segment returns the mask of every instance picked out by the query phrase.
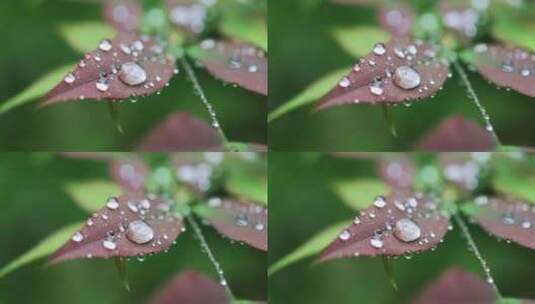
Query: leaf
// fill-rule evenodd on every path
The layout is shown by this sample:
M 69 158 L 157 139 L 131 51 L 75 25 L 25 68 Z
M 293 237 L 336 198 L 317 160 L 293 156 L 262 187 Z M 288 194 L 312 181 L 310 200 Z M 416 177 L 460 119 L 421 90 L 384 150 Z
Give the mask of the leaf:
M 449 75 L 448 61 L 438 56 L 439 47 L 426 44 L 419 41 L 411 41 L 406 38 L 395 38 L 387 44 L 378 43 L 370 54 L 360 60 L 353 68 L 351 72 L 341 79 L 337 85 L 317 103 L 317 109 L 319 110 L 338 105 L 364 103 L 388 103 L 395 104 L 420 99 L 431 96 L 439 90 Z
M 439 159 L 441 168 L 445 180 L 455 185 L 464 191 L 471 192 L 475 190 L 479 187 L 481 178 L 483 173 L 482 163 L 477 158 L 477 154 L 461 153 L 441 153 Z
M 94 99 L 99 100 L 105 99 L 109 100 L 122 99 L 134 96 L 145 96 L 162 89 L 173 75 L 174 69 L 174 59 L 163 54 L 163 45 L 147 36 L 139 37 L 132 33 L 120 33 L 111 41 L 103 40 L 97 49 L 90 53 L 86 54 L 83 60 L 76 67 L 74 71 L 66 75 L 64 79 L 45 96 L 43 105 L 72 100 Z
M 474 199 L 474 203 L 466 204 L 462 207 L 462 211 L 473 218 L 483 229 L 500 238 L 506 239 L 531 249 L 535 249 L 535 207 L 528 202 L 510 199 L 495 197 L 479 196 Z
M 494 17 L 491 29 L 493 36 L 498 40 L 510 44 L 525 48 L 535 53 L 535 42 L 533 38 L 533 34 L 535 31 L 535 21 L 533 17 L 534 5 L 526 3 L 524 9 L 506 9 L 505 7 L 501 7 L 493 11 Z
M 314 102 L 328 92 L 330 88 L 337 84 L 340 79 L 350 68 L 343 68 L 331 72 L 313 82 L 299 94 L 285 103 L 281 105 L 270 113 L 268 117 L 268 123 L 298 108 Z
M 388 192 L 389 188 L 386 184 L 379 180 L 373 179 L 360 178 L 358 179 L 337 181 L 333 185 L 334 191 L 342 201 L 345 204 L 351 208 L 358 211 L 369 207 L 374 198 L 379 194 Z
M 493 189 L 506 196 L 511 196 L 531 202 L 535 203 L 535 192 L 533 186 L 535 183 L 535 167 L 533 163 L 525 161 L 511 161 L 502 159 L 493 161 L 494 170 L 494 174 L 491 181 Z
M 219 31 L 231 39 L 237 39 L 251 43 L 261 48 L 266 51 L 268 50 L 268 42 L 266 20 L 262 16 L 253 14 L 245 14 L 235 10 L 226 10 L 219 23 Z
M 231 304 L 230 299 L 224 287 L 212 279 L 194 271 L 185 271 L 172 278 L 162 289 L 158 291 L 150 302 L 152 304 L 173 304 L 177 303 L 208 304 Z
M 267 76 L 267 58 L 264 51 L 246 43 L 208 39 L 201 42 L 199 46 L 196 46 L 189 49 L 188 53 L 202 64 L 207 70 L 211 74 L 217 78 L 230 83 L 234 83 L 246 89 L 266 96 L 268 83 Z
M 166 5 L 169 16 L 169 21 L 181 31 L 188 33 L 192 35 L 197 35 L 201 33 L 205 30 L 205 26 L 209 13 L 209 9 L 216 1 L 183 0 L 166 0 Z
M 317 254 L 329 244 L 331 240 L 337 236 L 342 229 L 348 226 L 348 221 L 344 221 L 328 227 L 316 234 L 300 246 L 287 255 L 280 259 L 269 267 L 268 272 L 269 277 L 275 273 L 300 260 Z
M 416 304 L 443 304 L 456 303 L 460 304 L 487 303 L 495 303 L 496 299 L 496 295 L 490 285 L 477 276 L 458 267 L 452 267 L 445 272 L 441 277 L 429 284 L 413 303 Z
M 41 96 L 47 92 L 54 84 L 58 82 L 63 78 L 65 74 L 69 72 L 76 64 L 72 63 L 58 68 L 42 76 L 21 92 L 15 96 L 8 100 L 0 104 L 0 115 L 14 108 L 25 104 Z
M 381 1 L 373 0 L 330 0 L 331 2 L 336 4 L 353 5 L 374 5 L 380 2 Z
M 101 22 L 89 21 L 84 22 L 70 23 L 63 24 L 58 28 L 61 35 L 73 49 L 82 54 L 91 51 L 101 41 L 107 37 L 113 37 L 117 32 L 111 27 Z
M 469 151 L 485 151 L 494 150 L 495 146 L 491 134 L 473 122 L 465 119 L 461 116 L 455 115 L 445 119 L 436 127 L 427 133 L 420 141 L 417 145 L 417 150 L 428 151 L 442 152 Z
M 90 180 L 92 181 L 75 182 L 67 184 L 65 190 L 81 208 L 89 212 L 93 212 L 101 208 L 105 200 L 111 196 L 116 196 L 122 193 L 122 189 L 115 183 L 104 180 Z
M 138 191 L 143 190 L 146 178 L 149 172 L 149 169 L 143 161 L 139 159 L 134 157 L 128 158 L 122 158 L 116 159 L 110 162 L 110 175 L 116 183 L 120 185 L 127 191 Z
M 414 164 L 409 158 L 401 154 L 396 156 L 389 156 L 379 159 L 377 171 L 378 171 L 378 175 L 384 182 L 392 187 L 392 188 L 407 189 L 412 187 L 415 180 L 416 173 L 416 169 Z
M 114 0 L 106 2 L 103 8 L 102 14 L 105 20 L 112 26 L 119 31 L 129 32 L 134 31 L 139 27 L 140 19 L 141 19 L 142 9 L 136 1 L 132 0 Z
M 88 219 L 84 227 L 73 235 L 71 239 L 67 242 L 51 256 L 50 263 L 55 264 L 67 260 L 83 258 L 100 258 L 141 256 L 148 254 L 159 252 L 168 248 L 171 244 L 182 231 L 182 217 L 168 213 L 172 209 L 169 202 L 151 196 L 147 197 L 140 193 L 127 193 L 115 199 L 108 200 L 101 209 Z
M 267 208 L 247 201 L 241 201 L 230 199 L 223 199 L 215 197 L 209 200 L 207 204 L 199 205 L 194 208 L 194 212 L 199 216 L 211 224 L 217 231 L 233 240 L 246 243 L 258 249 L 266 251 L 268 247 L 267 232 Z
M 411 28 L 414 22 L 415 17 L 411 7 L 402 3 L 392 5 L 383 5 L 379 8 L 378 15 L 378 21 L 382 28 L 394 36 L 402 36 L 409 35 L 411 31 Z M 377 38 L 377 41 L 386 40 Z
M 221 150 L 221 140 L 217 130 L 209 126 L 203 121 L 196 118 L 185 112 L 176 112 L 167 117 L 163 122 L 159 124 L 146 135 L 142 139 L 138 149 L 141 151 L 207 151 Z
M 360 57 L 367 54 L 371 48 L 375 45 L 377 41 L 385 41 L 389 40 L 390 36 L 387 32 L 377 27 L 360 25 L 358 26 L 333 29 L 333 36 L 336 41 L 342 48 L 345 51 L 349 54 L 355 57 Z
M 439 0 L 439 8 L 442 18 L 442 22 L 446 28 L 450 29 L 453 33 L 463 41 L 468 42 L 475 38 L 478 33 L 478 26 L 482 19 L 481 12 L 487 8 L 481 7 L 478 9 L 466 1 L 452 0 Z
M 244 161 L 243 158 L 235 162 L 228 160 L 224 163 L 225 174 L 224 179 L 224 189 L 234 196 L 247 200 L 255 201 L 264 205 L 268 205 L 268 186 L 266 174 L 267 170 L 267 161 L 263 158 L 258 157 L 253 161 Z
M 219 161 L 214 161 L 205 156 L 208 154 L 192 153 L 183 152 L 181 153 L 177 153 L 173 155 L 172 160 L 176 174 L 176 179 L 193 191 L 200 197 L 202 197 L 214 188 L 214 181 L 219 163 Z
M 359 216 L 354 219 L 353 223 L 339 234 L 337 238 L 332 241 L 330 245 L 320 253 L 320 262 L 340 258 L 362 256 L 396 256 L 413 253 L 430 249 L 439 243 L 448 230 L 449 216 L 443 212 L 439 210 L 439 202 L 419 194 L 412 194 L 408 193 L 393 193 L 387 198 L 379 197 L 374 201 L 372 206 L 361 212 Z
M 46 256 L 54 251 L 58 248 L 77 230 L 84 224 L 80 222 L 81 223 L 74 223 L 64 227 L 53 233 L 25 253 L 1 268 L 0 269 L 0 278 L 20 267 L 33 261 Z
M 518 48 L 514 49 L 496 44 L 479 44 L 474 47 L 472 51 L 464 55 L 463 59 L 467 60 L 488 80 L 499 86 L 510 88 L 518 92 L 535 98 L 535 86 L 532 85 L 535 78 L 535 54 L 526 51 Z

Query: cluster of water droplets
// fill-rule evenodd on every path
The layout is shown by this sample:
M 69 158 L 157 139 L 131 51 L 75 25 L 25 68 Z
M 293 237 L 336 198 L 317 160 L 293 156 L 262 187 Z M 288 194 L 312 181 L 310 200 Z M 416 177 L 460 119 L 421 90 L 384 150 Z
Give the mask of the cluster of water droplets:
M 507 203 L 496 199 L 492 199 L 484 195 L 474 198 L 474 204 L 480 208 L 486 208 L 494 211 L 499 214 L 502 224 L 513 227 L 516 226 L 519 228 L 528 230 L 534 228 L 535 228 L 535 223 L 532 221 L 535 217 L 535 206 L 526 202 L 518 201 Z
M 260 72 L 261 68 L 259 64 L 255 62 L 254 58 L 265 58 L 265 52 L 261 49 L 250 46 L 245 46 L 241 47 L 231 48 L 225 43 L 219 43 L 212 39 L 204 39 L 200 44 L 201 48 L 205 50 L 211 51 L 212 50 L 217 52 L 223 54 L 228 57 L 227 64 L 229 68 L 236 70 L 243 69 L 250 73 L 256 73 Z
M 200 33 L 204 31 L 207 14 L 208 9 L 216 3 L 216 0 L 202 0 L 195 3 L 187 4 L 178 4 L 170 8 L 169 16 L 172 23 L 178 26 L 186 29 L 194 33 Z
M 194 185 L 195 187 L 204 192 L 209 190 L 212 185 L 212 176 L 214 172 L 213 165 L 207 162 L 202 162 L 200 163 L 179 165 L 176 170 L 176 176 L 179 182 L 183 182 Z
M 261 206 L 253 204 L 246 204 L 240 205 L 236 203 L 232 203 L 224 200 L 218 197 L 213 197 L 208 200 L 208 206 L 219 209 L 224 210 L 229 210 L 230 212 L 235 214 L 234 219 L 234 224 L 239 227 L 249 227 L 254 229 L 258 231 L 262 231 L 266 230 L 266 226 L 267 224 L 264 219 L 266 218 L 267 214 L 267 210 Z
M 449 28 L 460 33 L 468 38 L 472 38 L 476 36 L 478 32 L 478 24 L 481 18 L 481 13 L 485 11 L 490 5 L 490 0 L 469 0 L 469 5 L 464 8 L 458 9 L 449 9 L 443 13 L 442 17 L 444 25 Z
M 481 43 L 474 46 L 473 51 L 479 56 L 485 56 L 490 58 L 492 62 L 498 62 L 501 71 L 511 74 L 517 74 L 526 78 L 534 75 L 535 71 L 535 54 L 527 52 L 527 51 L 520 49 L 509 50 L 494 46 L 490 46 L 485 43 Z

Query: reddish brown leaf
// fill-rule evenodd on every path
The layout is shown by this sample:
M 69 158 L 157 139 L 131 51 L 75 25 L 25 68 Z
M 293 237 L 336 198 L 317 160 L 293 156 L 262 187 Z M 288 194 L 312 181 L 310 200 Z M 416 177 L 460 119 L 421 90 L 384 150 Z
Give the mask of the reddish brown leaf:
M 403 188 L 407 189 L 412 187 L 416 173 L 416 169 L 412 161 L 407 157 L 400 155 L 395 157 L 391 156 L 388 156 L 380 158 L 378 164 L 378 175 L 381 179 L 394 188 Z
M 320 254 L 320 262 L 339 258 L 361 256 L 397 256 L 430 249 L 438 244 L 448 230 L 449 217 L 438 210 L 438 202 L 419 194 L 412 195 L 408 193 L 395 193 L 386 198 L 378 197 L 372 205 L 355 218 L 353 224 L 341 232 L 337 238 Z
M 486 151 L 493 150 L 495 146 L 491 134 L 472 121 L 467 120 L 461 116 L 452 116 L 445 119 L 435 128 L 426 134 L 417 146 L 417 150 L 443 152 L 454 151 Z
M 181 30 L 194 35 L 202 33 L 205 28 L 205 24 L 210 6 L 209 1 L 191 0 L 166 0 L 167 9 L 171 23 Z
M 201 205 L 194 211 L 213 226 L 222 234 L 234 240 L 246 243 L 256 248 L 266 251 L 268 247 L 267 232 L 267 209 L 259 205 L 254 204 L 250 202 L 233 200 L 229 199 L 211 198 L 206 205 Z
M 443 24 L 452 31 L 465 42 L 472 40 L 477 34 L 478 29 L 477 26 L 480 19 L 480 11 L 472 6 L 469 1 L 461 0 L 441 0 L 439 4 L 439 9 L 442 16 Z
M 141 16 L 142 10 L 137 1 L 133 0 L 111 0 L 113 1 L 108 1 L 104 4 L 103 13 L 102 13 L 105 20 L 111 25 L 119 31 L 129 32 L 134 31 L 138 28 Z
M 179 303 L 204 304 L 230 304 L 230 299 L 224 287 L 216 282 L 212 279 L 194 271 L 186 271 L 174 277 L 164 288 L 157 292 L 153 299 L 150 303 L 155 304 L 175 304 Z
M 491 45 L 483 44 L 479 44 L 474 47 L 473 58 L 471 61 L 475 67 L 485 78 L 499 86 L 510 88 L 518 92 L 535 98 L 535 86 L 533 85 L 535 78 L 535 54 L 518 48 L 514 49 L 497 44 Z
M 143 189 L 145 181 L 145 177 L 147 176 L 149 170 L 145 164 L 140 159 L 134 158 L 122 158 L 113 160 L 110 164 L 110 176 L 120 185 L 127 191 L 139 191 Z
M 401 4 L 390 6 L 381 6 L 378 13 L 378 20 L 381 27 L 389 32 L 395 36 L 404 36 L 410 34 L 411 29 L 414 19 L 414 15 L 412 10 L 409 5 Z
M 132 33 L 119 33 L 112 41 L 104 40 L 97 49 L 87 54 L 71 73 L 44 97 L 44 105 L 65 101 L 91 99 L 100 100 L 104 99 L 108 100 L 123 99 L 135 96 L 145 96 L 161 90 L 173 75 L 174 67 L 174 58 L 169 57 L 164 54 L 162 45 L 147 36 L 140 37 Z
M 479 224 L 482 228 L 494 235 L 501 238 L 513 241 L 528 248 L 535 249 L 535 205 L 523 201 L 494 197 L 479 196 L 475 200 L 473 204 L 463 209 L 473 217 Z
M 164 122 L 158 125 L 145 136 L 139 146 L 139 150 L 144 151 L 213 151 L 221 149 L 221 142 L 220 137 L 217 131 L 202 121 L 197 119 L 189 114 L 184 112 L 179 112 L 169 115 Z
M 210 39 L 201 42 L 200 47 L 196 48 L 193 52 L 194 57 L 214 76 L 224 81 L 236 84 L 246 89 L 265 95 L 267 95 L 268 82 L 267 77 L 267 58 L 264 51 L 250 44 L 238 42 L 233 42 L 221 40 L 217 41 Z
M 363 58 L 357 63 L 349 74 L 342 78 L 338 84 L 318 102 L 317 108 L 322 109 L 338 105 L 364 103 L 389 103 L 393 104 L 420 99 L 431 96 L 437 92 L 448 77 L 449 71 L 449 63 L 443 58 L 437 57 L 438 46 L 432 46 L 419 41 L 412 41 L 407 38 L 395 38 L 387 44 L 377 44 L 369 55 Z
M 490 285 L 486 283 L 480 278 L 473 274 L 456 267 L 452 267 L 437 280 L 428 285 L 423 292 L 413 303 L 416 304 L 448 304 L 452 303 L 461 304 L 490 304 L 495 303 L 496 296 Z
M 104 206 L 89 219 L 84 227 L 52 255 L 50 263 L 54 264 L 67 260 L 82 258 L 103 258 L 139 256 L 159 252 L 169 247 L 182 230 L 182 220 L 169 213 L 169 203 L 156 198 L 148 197 L 140 193 L 129 193 L 108 201 Z
M 442 153 L 439 158 L 444 178 L 461 189 L 470 192 L 475 190 L 479 186 L 479 182 L 481 171 L 481 164 L 476 155 L 485 155 L 483 154 L 455 153 Z

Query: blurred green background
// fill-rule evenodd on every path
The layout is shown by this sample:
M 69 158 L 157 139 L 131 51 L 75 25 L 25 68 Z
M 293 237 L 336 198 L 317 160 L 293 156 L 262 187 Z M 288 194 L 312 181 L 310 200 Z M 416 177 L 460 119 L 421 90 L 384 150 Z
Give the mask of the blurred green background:
M 209 122 L 209 117 L 198 96 L 194 94 L 193 89 L 184 72 L 172 78 L 169 87 L 163 90 L 161 95 L 154 95 L 139 99 L 138 103 L 127 102 L 119 105 L 119 115 L 125 134 L 118 133 L 108 111 L 108 107 L 105 103 L 93 102 L 72 102 L 55 105 L 41 109 L 36 108 L 37 102 L 16 108 L 0 116 L 0 150 L 9 151 L 24 150 L 54 151 L 71 150 L 77 151 L 92 150 L 129 150 L 137 145 L 142 136 L 148 132 L 168 115 L 178 110 L 190 112 L 196 117 Z M 81 0 L 0 0 L 0 35 L 4 40 L 3 46 L 0 50 L 0 103 L 4 102 L 16 95 L 41 76 L 62 65 L 78 61 L 82 56 L 68 46 L 58 32 L 58 26 L 64 23 L 101 20 L 101 5 Z M 222 126 L 230 141 L 266 143 L 266 97 L 224 84 L 201 69 L 196 69 L 200 82 L 217 113 Z
M 443 119 L 454 114 L 460 114 L 483 125 L 481 117 L 475 106 L 468 98 L 458 76 L 454 73 L 453 78 L 449 79 L 442 90 L 432 99 L 414 103 L 409 109 L 404 106 L 390 107 L 397 128 L 398 138 L 391 137 L 380 106 L 363 105 L 334 107 L 314 114 L 311 106 L 299 109 L 271 122 L 268 127 L 270 148 L 277 151 L 404 151 L 411 150 L 413 146 L 424 133 L 434 127 Z M 269 82 L 269 110 L 271 111 L 292 98 L 317 79 L 334 70 L 351 66 L 357 59 L 343 51 L 332 37 L 332 30 L 337 27 L 376 24 L 375 8 L 363 6 L 333 5 L 327 0 L 293 0 L 291 1 L 271 1 L 269 8 L 269 41 L 271 48 Z M 499 90 L 475 73 L 470 72 L 469 76 L 479 97 L 491 116 L 495 129 L 503 144 L 508 145 L 535 146 L 535 133 L 530 131 L 535 110 L 535 99 L 511 91 Z M 411 0 L 421 12 L 431 8 L 436 1 L 420 0 Z
M 451 266 L 458 266 L 479 276 L 484 279 L 480 266 L 473 253 L 469 251 L 465 240 L 461 236 L 458 227 L 454 225 L 454 229 L 447 234 L 443 242 L 435 250 L 413 255 L 411 259 L 400 258 L 393 261 L 394 276 L 399 288 L 398 293 L 394 292 L 386 275 L 385 275 L 381 258 L 360 258 L 340 259 L 314 265 L 314 258 L 308 258 L 279 271 L 269 277 L 269 301 L 274 304 L 295 303 L 329 303 L 398 304 L 407 303 L 421 292 L 426 285 L 436 279 Z M 318 153 L 294 153 L 274 152 L 269 155 L 269 197 L 270 201 L 269 232 L 269 266 L 295 249 L 317 233 L 332 225 L 346 220 L 350 221 L 357 213 L 348 207 L 333 193 L 332 182 L 345 178 L 375 177 L 375 165 L 370 161 L 338 158 Z M 505 297 L 524 298 L 535 298 L 533 283 L 535 276 L 535 270 L 532 266 L 535 262 L 535 252 L 517 245 L 498 241 L 475 225 L 470 224 L 469 228 L 484 257 L 486 258 L 496 283 Z
M 47 268 L 43 259 L 20 268 L 0 279 L 0 303 L 51 303 L 55 304 L 78 303 L 110 303 L 145 303 L 161 287 L 178 272 L 189 269 L 194 269 L 217 280 L 217 276 L 206 254 L 201 251 L 198 241 L 194 237 L 190 227 L 178 237 L 177 242 L 168 252 L 147 257 L 142 263 L 134 259 L 127 263 L 127 271 L 132 291 L 129 293 L 123 288 L 114 264 L 113 260 L 72 261 L 63 263 Z M 68 224 L 84 220 L 88 217 L 87 213 L 80 209 L 62 189 L 67 182 L 107 178 L 107 166 L 103 163 L 93 161 L 70 159 L 49 153 L 0 153 L 0 205 L 3 209 L 0 213 L 0 268 L 31 248 L 54 231 Z M 263 300 L 267 299 L 266 253 L 249 247 L 231 243 L 210 227 L 202 226 L 207 241 L 224 270 L 230 287 L 235 295 L 240 298 L 256 300 Z

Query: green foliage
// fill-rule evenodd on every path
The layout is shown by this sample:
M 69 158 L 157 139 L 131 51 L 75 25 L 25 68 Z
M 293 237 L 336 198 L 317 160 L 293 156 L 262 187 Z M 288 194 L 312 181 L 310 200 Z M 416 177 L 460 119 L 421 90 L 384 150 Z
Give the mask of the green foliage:
M 62 24 L 59 28 L 59 32 L 70 46 L 79 53 L 85 53 L 94 50 L 102 39 L 110 39 L 115 36 L 116 32 L 112 27 L 104 23 L 96 21 L 88 21 L 86 22 L 68 23 Z
M 535 10 L 535 5 L 529 5 L 525 8 L 520 10 L 518 9 L 511 9 L 501 8 L 495 11 L 495 21 L 492 25 L 492 34 L 499 40 L 517 45 L 526 48 L 531 51 L 535 51 L 535 39 L 533 38 L 535 30 L 535 16 L 533 13 Z
M 339 69 L 329 73 L 315 81 L 311 84 L 295 97 L 280 106 L 269 114 L 268 119 L 270 122 L 300 107 L 307 105 L 316 101 L 329 91 L 341 78 L 351 70 L 350 66 L 345 68 Z
M 236 10 L 228 10 L 221 19 L 219 25 L 219 31 L 229 37 L 237 38 L 245 41 L 250 42 L 267 51 L 268 49 L 268 41 L 266 20 L 258 16 L 259 17 L 245 15 Z
M 526 161 L 517 161 L 503 158 L 501 159 L 496 159 L 494 163 L 495 174 L 492 178 L 491 183 L 493 188 L 500 193 L 520 199 L 523 199 L 535 205 L 535 193 L 534 189 L 535 181 L 535 165 Z
M 361 57 L 369 53 L 375 44 L 379 42 L 386 42 L 390 39 L 390 35 L 386 32 L 377 27 L 360 25 L 355 27 L 338 28 L 333 31 L 333 36 L 340 46 L 348 53 L 355 57 Z
M 65 190 L 81 208 L 89 212 L 93 212 L 100 209 L 104 206 L 106 199 L 112 196 L 117 196 L 122 193 L 122 189 L 116 183 L 105 180 L 93 180 L 91 181 L 77 182 L 66 184 Z
M 335 192 L 344 203 L 351 208 L 358 211 L 369 207 L 376 196 L 388 194 L 389 188 L 385 183 L 379 180 L 370 178 L 358 178 L 360 179 L 338 181 L 333 184 L 333 188 Z
M 8 100 L 0 104 L 0 115 L 14 108 L 25 104 L 41 96 L 47 92 L 57 83 L 70 71 L 71 71 L 76 64 L 67 64 L 56 69 L 44 75 L 35 81 L 29 86 L 21 92 L 15 96 Z
M 53 233 L 39 243 L 34 247 L 8 264 L 4 266 L 0 269 L 0 278 L 20 267 L 33 261 L 46 256 L 50 254 L 60 247 L 64 243 L 84 224 L 82 223 L 74 223 L 62 228 L 59 230 Z
M 329 244 L 336 236 L 341 231 L 351 223 L 349 221 L 345 221 L 331 226 L 323 230 L 315 235 L 299 247 L 270 266 L 268 270 L 268 275 L 272 275 L 277 272 L 296 262 L 300 260 L 317 254 Z
M 225 190 L 229 192 L 229 193 L 238 197 L 250 200 L 266 205 L 268 204 L 268 192 L 267 178 L 265 174 L 265 167 L 263 171 L 260 166 L 256 166 L 257 163 L 253 164 L 241 163 L 233 163 L 227 162 L 227 174 L 225 177 L 224 184 Z

